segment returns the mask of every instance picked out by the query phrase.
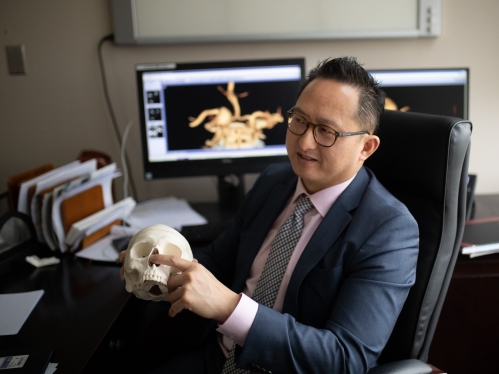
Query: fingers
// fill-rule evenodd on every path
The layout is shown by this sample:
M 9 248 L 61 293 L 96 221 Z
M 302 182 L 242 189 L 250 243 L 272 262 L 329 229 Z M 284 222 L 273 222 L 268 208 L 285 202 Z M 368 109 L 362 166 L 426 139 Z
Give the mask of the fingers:
M 128 251 L 124 250 L 120 252 L 119 255 L 119 262 L 123 264 L 125 260 L 126 254 L 126 252 Z
M 186 260 L 176 256 L 156 254 L 150 256 L 149 259 L 150 263 L 159 264 L 171 266 L 183 272 L 190 268 L 193 264 L 193 261 Z
M 167 286 L 170 292 L 180 287 L 187 281 L 184 275 L 182 278 L 182 273 L 179 274 L 171 273 L 170 276 L 167 281 Z
M 181 288 L 177 288 L 172 292 L 169 291 L 168 301 L 171 303 L 170 308 L 168 314 L 170 317 L 174 317 L 183 310 L 185 309 L 184 304 L 184 300 L 183 302 L 182 296 L 184 296 L 185 292 L 186 291 Z M 192 310 L 191 308 L 187 308 L 188 310 Z

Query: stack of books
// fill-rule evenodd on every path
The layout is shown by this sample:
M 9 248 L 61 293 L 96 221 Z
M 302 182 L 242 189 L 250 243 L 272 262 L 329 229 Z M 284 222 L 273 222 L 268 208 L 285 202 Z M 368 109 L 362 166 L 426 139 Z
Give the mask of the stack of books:
M 114 162 L 98 169 L 96 159 L 91 159 L 83 162 L 77 161 L 55 168 L 48 164 L 12 177 L 8 181 L 9 201 L 11 208 L 29 216 L 35 226 L 38 241 L 47 244 L 52 250 L 67 251 L 76 251 L 89 245 L 100 239 L 108 234 L 112 225 L 120 225 L 125 218 L 131 213 L 136 204 L 132 197 L 114 203 L 112 181 L 121 175 Z

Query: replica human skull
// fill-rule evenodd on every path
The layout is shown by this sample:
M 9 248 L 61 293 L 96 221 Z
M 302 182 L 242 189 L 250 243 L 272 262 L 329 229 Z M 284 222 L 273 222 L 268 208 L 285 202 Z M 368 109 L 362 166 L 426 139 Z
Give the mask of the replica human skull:
M 153 254 L 161 254 L 174 255 L 190 261 L 194 260 L 189 242 L 177 231 L 170 227 L 160 224 L 146 227 L 133 236 L 130 241 L 128 246 L 124 264 L 124 274 L 126 282 L 126 290 L 135 294 L 138 298 L 157 301 L 164 300 L 168 300 L 168 295 L 167 282 L 170 275 L 179 271 L 172 267 L 165 265 L 157 265 L 149 262 L 149 257 Z

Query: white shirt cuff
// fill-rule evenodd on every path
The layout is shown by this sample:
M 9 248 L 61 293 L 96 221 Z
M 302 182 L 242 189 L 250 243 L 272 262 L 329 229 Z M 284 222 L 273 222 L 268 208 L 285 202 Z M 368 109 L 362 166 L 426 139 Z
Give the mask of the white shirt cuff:
M 217 331 L 228 337 L 242 347 L 244 344 L 257 313 L 259 304 L 245 294 L 241 294 L 241 298 L 234 311 L 225 322 L 218 327 Z

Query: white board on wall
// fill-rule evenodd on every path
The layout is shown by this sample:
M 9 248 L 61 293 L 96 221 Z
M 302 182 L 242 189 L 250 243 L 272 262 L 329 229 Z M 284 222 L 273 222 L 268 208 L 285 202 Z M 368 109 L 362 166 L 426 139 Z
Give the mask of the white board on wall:
M 116 44 L 155 44 L 189 42 L 219 42 L 242 41 L 364 38 L 434 37 L 440 35 L 441 7 L 441 0 L 249 0 L 112 0 L 112 4 L 115 39 Z

